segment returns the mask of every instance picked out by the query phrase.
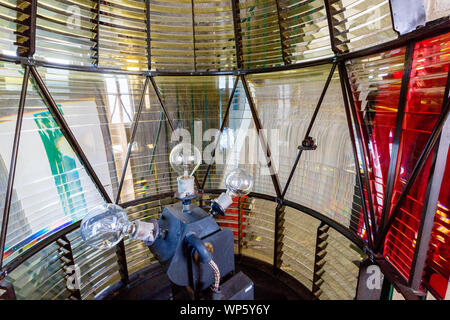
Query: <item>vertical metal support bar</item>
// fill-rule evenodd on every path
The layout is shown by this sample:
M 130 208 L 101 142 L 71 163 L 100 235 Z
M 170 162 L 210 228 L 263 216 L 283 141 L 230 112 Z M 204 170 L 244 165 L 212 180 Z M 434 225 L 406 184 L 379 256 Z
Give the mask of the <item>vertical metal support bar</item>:
M 239 0 L 231 0 L 232 8 L 234 30 L 235 42 L 236 58 L 237 70 L 241 70 L 243 66 L 242 45 L 242 37 L 240 13 L 239 4 Z
M 253 100 L 246 80 L 244 75 L 241 75 L 241 80 L 243 84 L 252 115 L 261 145 L 263 149 L 267 161 L 267 165 L 270 171 L 271 178 L 276 192 L 277 198 L 281 199 L 281 189 L 279 180 L 278 176 L 274 170 L 272 162 L 270 149 L 262 130 L 262 126 Z
M 230 108 L 233 100 L 239 80 L 239 77 L 236 77 L 231 94 L 230 95 L 225 113 L 222 122 L 221 126 L 219 130 L 219 134 L 216 141 L 215 140 L 215 145 L 213 150 L 211 153 L 211 163 L 209 164 L 201 185 L 201 189 L 203 190 L 205 186 L 207 178 L 209 174 L 212 164 L 215 160 L 215 155 L 218 144 L 224 129 L 226 125 L 227 120 L 228 120 Z
M 147 31 L 146 29 L 147 35 L 146 34 L 147 40 L 147 60 L 148 68 L 149 72 L 152 68 L 151 61 L 151 16 L 150 12 L 151 8 L 150 0 L 145 0 L 146 8 L 146 21 Z
M 125 160 L 118 189 L 115 202 L 116 204 L 120 202 L 120 197 L 123 186 L 124 181 L 129 160 L 131 153 L 132 145 L 134 141 L 143 107 L 147 90 L 148 89 L 149 77 L 146 77 L 140 101 L 138 107 L 137 111 L 134 117 L 132 128 L 130 139 Z
M 405 60 L 399 101 L 397 113 L 396 126 L 393 141 L 387 181 L 386 183 L 380 228 L 384 229 L 386 226 L 387 219 L 390 212 L 392 196 L 395 179 L 400 146 L 405 107 L 407 100 L 407 96 L 408 90 L 413 59 L 413 55 L 415 42 L 413 41 L 408 43 Z
M 23 57 L 31 57 L 34 55 L 36 46 L 36 27 L 37 5 L 37 0 L 27 0 L 29 1 L 22 0 L 18 0 L 17 5 L 18 9 L 24 14 L 28 16 L 26 19 L 22 20 L 24 18 L 18 15 L 17 19 L 22 25 L 26 25 L 27 28 L 22 31 L 16 30 L 16 40 L 15 45 L 17 45 L 17 55 Z M 26 6 L 21 10 L 21 5 L 25 2 L 30 3 L 30 5 Z
M 331 68 L 330 72 L 326 81 L 318 102 L 306 131 L 304 139 L 306 139 L 309 135 L 312 129 L 314 123 L 323 101 L 328 88 L 331 81 L 337 65 L 337 63 L 334 63 Z M 296 159 L 289 175 L 281 197 L 283 200 L 294 174 L 299 161 L 303 150 L 299 149 Z
M 66 286 L 67 290 L 71 292 L 70 298 L 74 298 L 77 300 L 82 300 L 81 292 L 80 290 L 79 275 L 77 271 L 76 264 L 73 256 L 73 252 L 71 244 L 66 235 L 61 236 L 56 242 L 59 248 L 58 250 L 60 254 L 60 258 L 58 259 L 62 262 L 62 267 L 66 275 Z M 72 277 L 75 283 L 71 282 L 74 286 L 72 289 L 67 286 L 69 284 L 68 277 Z M 71 276 L 70 273 L 75 273 Z
M 194 63 L 194 70 L 197 71 L 197 67 L 196 50 L 196 44 L 195 27 L 195 21 L 194 4 L 194 0 L 191 0 L 192 16 L 192 23 L 193 41 L 193 45 Z
M 91 165 L 71 130 L 60 111 L 57 105 L 39 74 L 34 65 L 29 68 L 37 85 L 52 116 L 59 127 L 64 136 L 77 155 L 80 161 L 88 173 L 102 195 L 106 202 L 112 203 L 112 201 Z
M 242 236 L 242 216 L 243 218 L 242 209 L 243 204 L 242 199 L 242 197 L 239 197 L 238 200 L 238 258 L 240 259 L 242 255 L 242 245 L 243 241 Z
M 313 279 L 312 292 L 318 299 L 322 293 L 321 286 L 324 281 L 322 277 L 325 272 L 324 267 L 326 263 L 326 259 L 328 242 L 327 243 L 329 226 L 323 222 L 321 222 L 317 230 L 316 237 L 316 243 L 314 263 L 314 270 Z
M 116 246 L 116 255 L 118 260 L 119 270 L 119 271 L 123 285 L 127 285 L 129 282 L 129 277 L 127 265 L 126 254 L 124 243 L 124 242 L 123 238 Z
M 282 264 L 283 245 L 284 231 L 284 226 L 285 218 L 284 220 L 285 212 L 285 205 L 279 202 L 275 210 L 275 222 L 274 243 L 274 247 L 273 262 L 274 272 L 277 272 L 281 268 Z
M 414 248 L 414 253 L 409 276 L 408 283 L 414 290 L 420 290 L 420 286 L 427 257 L 427 253 L 429 248 L 429 243 L 434 223 L 434 219 L 437 208 L 442 180 L 446 164 L 448 149 L 448 140 L 445 147 L 443 144 L 444 142 L 441 137 L 439 145 L 436 145 L 434 149 L 425 199 L 422 210 L 419 227 L 417 235 L 416 244 Z
M 348 74 L 345 66 L 343 61 L 343 65 L 340 70 L 342 74 L 342 78 L 346 84 L 347 96 L 349 100 L 349 105 L 353 122 L 355 129 L 357 142 L 357 146 L 362 159 L 362 166 L 365 184 L 367 192 L 367 199 L 369 207 L 368 212 L 370 216 L 371 227 L 373 236 L 373 241 L 374 243 L 378 233 L 377 223 L 375 218 L 374 209 L 372 198 L 372 193 L 370 185 L 368 168 L 365 160 L 364 147 L 364 141 L 362 137 L 361 132 L 359 129 L 359 125 L 355 102 L 354 100 L 350 82 Z
M 20 141 L 23 118 L 26 98 L 26 94 L 28 86 L 28 82 L 30 73 L 30 67 L 25 65 L 25 70 L 24 74 L 16 121 L 13 145 L 10 163 L 8 180 L 6 189 L 5 198 L 0 237 L 0 271 L 3 265 L 3 258 L 6 241 L 7 232 L 11 203 L 12 199 L 15 174 Z
M 353 128 L 352 123 L 345 82 L 344 79 L 345 75 L 344 70 L 345 67 L 342 61 L 339 65 L 339 72 L 341 85 L 341 89 L 343 96 L 346 116 L 349 133 L 352 145 L 353 154 L 354 158 L 356 175 L 358 184 L 359 185 L 361 201 L 364 219 L 367 235 L 368 244 L 370 249 L 373 250 L 373 233 L 372 228 L 374 221 L 370 222 L 368 211 L 366 206 L 366 202 L 364 190 L 364 183 L 361 176 L 360 167 L 357 150 Z M 371 194 L 368 194 L 369 199 L 370 198 Z M 370 205 L 370 211 L 372 208 Z
M 98 68 L 99 64 L 99 57 L 100 49 L 99 51 L 100 45 L 100 18 L 101 10 L 100 12 L 101 4 L 101 0 L 97 0 L 96 17 L 96 34 L 94 39 L 95 41 L 94 50 L 94 61 L 93 65 Z
M 286 40 L 287 40 L 284 33 L 284 28 L 282 22 L 283 17 L 282 19 L 281 10 L 282 12 L 281 6 L 279 2 L 279 0 L 275 0 L 277 12 L 279 31 L 280 37 L 281 51 L 284 64 L 285 65 L 287 65 L 291 63 L 289 56 L 288 48 L 286 46 Z
M 430 176 L 422 212 L 415 250 L 413 258 L 409 280 L 409 284 L 414 290 L 418 290 L 420 286 L 429 248 L 429 243 L 434 223 L 434 219 L 437 208 L 443 178 L 447 163 L 447 159 L 450 142 L 450 120 L 447 119 L 443 126 L 439 144 L 435 149 L 432 167 L 433 172 L 430 171 Z M 447 83 L 443 101 L 443 109 L 450 99 L 450 69 L 447 78 Z
M 336 45 L 336 41 L 334 35 L 334 31 L 333 20 L 330 3 L 328 2 L 331 0 L 324 0 L 324 4 L 327 17 L 327 21 L 329 32 L 331 47 L 332 51 L 335 53 L 339 53 L 339 51 Z

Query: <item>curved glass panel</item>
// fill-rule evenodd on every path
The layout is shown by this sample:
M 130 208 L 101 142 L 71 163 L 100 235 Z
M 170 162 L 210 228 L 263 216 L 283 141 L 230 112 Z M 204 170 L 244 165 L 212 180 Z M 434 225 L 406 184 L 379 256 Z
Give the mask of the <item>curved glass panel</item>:
M 448 291 L 448 285 L 450 278 L 450 197 L 450 153 L 447 153 L 447 160 L 438 201 L 429 247 L 423 281 L 429 290 L 436 296 L 441 299 L 445 299 Z
M 96 38 L 97 33 L 95 20 L 97 16 L 96 13 L 97 1 L 90 0 L 82 1 L 75 1 L 39 0 L 37 9 L 36 32 L 36 49 L 35 58 L 59 64 L 88 66 L 94 63 L 97 55 L 95 51 L 95 44 L 92 39 Z
M 245 219 L 245 233 L 243 239 L 244 245 L 242 249 L 242 254 L 259 259 L 271 264 L 273 263 L 274 241 L 275 227 L 274 223 L 275 219 L 275 213 L 276 203 L 259 199 L 253 199 L 250 205 L 243 209 L 243 216 Z
M 60 238 L 40 251 L 9 274 L 7 280 L 13 283 L 18 299 L 77 299 L 76 295 L 79 290 L 82 299 L 98 299 L 112 285 L 120 281 L 119 263 L 114 249 L 103 251 L 93 250 L 82 241 L 79 230 L 75 230 Z M 275 202 L 245 196 L 227 210 L 227 215 L 217 221 L 222 228 L 230 228 L 235 234 L 235 251 L 248 256 L 272 263 L 273 257 Z M 320 221 L 288 206 L 286 210 L 283 239 L 282 269 L 290 274 L 311 290 L 315 264 L 317 233 Z M 320 299 L 353 299 L 359 262 L 361 258 L 360 252 L 343 236 L 328 228 L 321 236 L 327 246 L 320 245 L 326 252 L 319 255 L 324 261 L 325 274 L 321 273 L 322 282 L 315 282 L 320 288 Z M 127 269 L 130 275 L 155 263 L 155 259 L 143 243 L 125 239 Z M 145 221 L 158 217 L 164 206 L 175 202 L 172 197 L 154 201 L 149 201 L 126 209 L 130 221 L 140 219 Z M 236 219 L 240 214 L 242 218 L 242 237 L 240 242 L 237 237 L 238 224 Z M 68 288 L 69 275 L 77 279 L 72 285 L 80 285 L 73 290 Z M 75 274 L 71 268 L 72 258 L 75 263 Z M 206 211 L 208 208 L 208 201 L 203 201 Z M 203 199 L 216 197 L 218 195 L 208 195 Z
M 16 296 L 20 300 L 37 300 L 64 299 L 68 298 L 70 293 L 66 288 L 66 279 L 63 278 L 64 271 L 60 262 L 61 255 L 58 251 L 58 247 L 55 242 L 43 249 L 27 260 L 5 278 L 10 282 L 13 283 Z
M 80 230 L 78 229 L 67 235 L 68 242 L 70 241 L 73 254 L 73 259 L 77 268 L 79 273 L 78 283 L 82 300 L 88 300 L 95 299 L 102 291 L 111 285 L 120 281 L 121 277 L 120 278 L 118 259 L 114 248 L 106 250 L 96 250 L 91 248 L 82 240 Z
M 35 88 L 34 84 L 30 79 L 28 89 L 18 154 L 14 185 L 14 191 L 17 196 L 12 200 L 4 257 L 6 263 L 51 234 L 81 219 L 91 208 L 103 203 L 104 201 L 93 182 L 64 136 Z
M 15 130 L 17 123 L 17 116 L 20 96 L 23 80 L 23 75 L 24 71 L 21 67 L 11 63 L 0 62 L 0 145 L 0 208 L 0 223 L 3 219 L 3 212 L 8 181 Z M 10 216 L 9 223 L 17 223 L 21 216 Z M 17 200 L 17 193 L 13 191 L 12 198 L 14 204 Z M 15 207 L 10 210 L 15 211 Z
M 98 48 L 96 46 L 98 57 L 98 65 L 101 67 L 111 67 L 133 71 L 148 70 L 147 45 L 147 21 L 145 0 L 122 1 L 114 0 L 109 2 L 103 1 L 99 2 L 100 7 Z
M 20 46 L 20 44 L 28 40 L 28 37 L 16 35 L 18 30 L 24 31 L 27 28 L 21 23 L 29 18 L 29 15 L 23 12 L 23 10 L 30 5 L 30 1 L 22 1 L 22 3 L 19 7 L 17 0 L 4 0 L 0 2 L 0 54 L 8 56 L 15 56 L 19 46 L 21 52 L 24 48 Z
M 230 1 L 218 0 L 193 0 L 195 42 L 196 70 L 201 71 L 217 71 L 235 69 L 236 65 L 235 42 L 233 20 Z
M 124 202 L 147 196 L 176 190 L 176 174 L 172 174 L 171 168 L 168 160 L 170 152 L 170 128 L 158 100 L 151 83 L 149 83 L 146 99 L 144 104 L 136 131 L 136 135 L 131 148 L 130 158 L 124 180 L 123 188 L 121 194 L 121 201 Z
M 191 1 L 182 1 L 178 2 L 164 0 L 156 2 L 151 1 L 150 8 L 151 51 L 151 70 L 158 70 L 185 71 L 191 71 L 195 70 L 194 44 L 194 25 L 193 10 Z
M 450 2 L 449 2 L 445 0 L 425 0 L 426 18 L 427 22 L 431 21 L 448 16 L 450 15 Z
M 211 159 L 211 153 L 217 143 L 218 135 L 232 90 L 234 85 L 235 77 L 231 76 L 221 76 L 217 77 L 203 76 L 198 77 L 156 77 L 155 81 L 161 93 L 162 100 L 176 131 L 173 139 L 169 128 L 166 145 L 174 146 L 177 136 L 182 136 L 183 142 L 189 142 L 196 145 L 202 153 L 203 159 L 202 163 L 195 174 L 199 184 L 202 184 L 209 164 Z M 172 174 L 174 183 L 177 175 L 170 167 L 171 176 Z M 161 160 L 168 161 L 168 153 L 166 158 Z M 211 179 L 208 175 L 208 180 Z
M 356 188 L 355 171 L 349 132 L 342 100 L 342 94 L 338 75 L 336 70 L 312 129 L 310 136 L 314 138 L 318 147 L 311 151 L 304 151 L 286 194 L 287 199 L 313 209 L 356 231 L 360 223 L 359 193 Z M 330 71 L 330 65 L 322 66 L 282 72 L 249 75 L 248 79 L 263 127 L 267 132 L 272 155 L 272 160 L 277 170 L 282 188 L 284 188 L 298 152 L 298 147 L 302 142 L 326 80 Z
M 359 272 L 359 263 L 365 255 L 362 251 L 341 234 L 330 228 L 327 233 L 328 233 L 327 243 L 329 243 L 326 252 L 327 252 L 325 258 L 326 262 L 323 267 L 324 272 L 322 276 L 323 282 L 320 287 L 323 293 L 320 297 L 320 299 L 327 300 L 350 300 L 355 298 Z
M 312 0 L 308 1 L 300 0 L 278 0 L 281 9 L 280 13 L 281 19 L 281 25 L 283 34 L 286 39 L 286 45 L 289 56 L 290 63 L 297 63 L 305 60 L 309 60 L 321 58 L 332 55 L 329 32 L 326 13 L 323 0 Z
M 351 60 L 346 64 L 356 110 L 357 118 L 362 138 L 367 168 L 370 168 L 368 177 L 370 182 L 376 222 L 379 226 L 382 214 L 385 190 L 388 177 L 388 173 L 397 115 L 405 58 L 405 47 L 404 47 L 369 56 Z
M 283 252 L 281 269 L 288 273 L 297 279 L 311 291 L 313 288 L 315 253 L 317 228 L 319 227 L 320 222 L 317 220 L 292 208 L 285 207 L 285 219 L 284 226 L 285 230 L 283 240 Z
M 239 81 L 230 108 L 229 114 L 227 119 L 224 123 L 224 129 L 216 146 L 214 162 L 206 181 L 205 188 L 217 189 L 215 188 L 226 189 L 225 182 L 225 177 L 228 172 L 238 167 L 247 171 L 253 178 L 254 182 L 252 191 L 275 196 L 275 191 L 262 144 L 258 135 L 263 134 L 270 147 L 272 137 L 267 137 L 267 132 L 263 130 L 260 133 L 256 128 L 252 113 L 241 81 Z M 207 151 L 209 152 L 213 150 L 214 146 Z
M 389 0 L 325 0 L 329 2 L 333 23 L 333 31 L 336 42 L 337 49 L 342 52 L 353 51 L 383 43 L 397 38 L 397 34 L 393 29 Z
M 393 209 L 410 178 L 412 172 L 421 154 L 442 111 L 443 104 L 450 64 L 450 33 L 418 42 L 415 46 L 410 76 L 407 99 L 403 119 L 402 130 L 396 167 L 395 178 L 390 208 Z M 426 199 L 426 191 L 433 157 L 431 155 L 415 181 L 399 211 L 386 237 L 384 254 L 408 280 L 419 230 L 424 203 Z
M 282 65 L 283 63 L 279 24 L 276 3 L 274 0 L 253 0 L 249 1 L 239 0 L 240 22 L 240 27 L 242 34 L 242 52 L 245 69 L 250 69 L 275 66 Z
M 145 78 L 140 76 L 92 73 L 81 72 L 47 68 L 38 68 L 40 73 L 55 101 L 60 107 L 68 124 L 103 185 L 112 198 L 116 198 L 119 184 L 130 140 L 133 123 L 143 93 Z M 148 107 L 149 95 L 147 92 L 144 101 L 144 111 Z

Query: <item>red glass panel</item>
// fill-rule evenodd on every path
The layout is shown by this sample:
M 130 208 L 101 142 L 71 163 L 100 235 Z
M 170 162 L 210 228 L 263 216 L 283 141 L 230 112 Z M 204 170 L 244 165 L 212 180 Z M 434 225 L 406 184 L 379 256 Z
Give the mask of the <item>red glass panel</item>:
M 405 53 L 405 47 L 366 57 L 352 60 L 347 65 L 350 80 L 357 113 L 360 131 L 363 139 L 364 151 L 364 157 L 369 173 L 369 179 L 372 193 L 371 197 L 375 208 L 375 213 L 378 225 L 381 216 L 393 141 L 403 72 Z
M 450 194 L 450 150 L 449 150 L 445 172 L 443 178 L 433 227 L 427 259 L 424 277 L 424 283 L 433 294 L 439 298 L 444 299 L 450 279 Z
M 450 62 L 450 33 L 448 34 L 418 42 L 415 46 L 402 130 L 391 206 L 392 210 L 405 186 L 408 182 L 414 167 L 424 148 L 433 128 L 437 121 L 441 111 Z M 428 180 L 431 163 L 431 155 L 417 178 L 398 214 L 386 238 L 384 252 L 386 258 L 408 279 L 412 262 L 417 234 L 419 227 Z
M 238 226 L 239 220 L 238 216 L 239 212 L 239 197 L 234 197 L 231 205 L 225 211 L 226 215 L 219 218 L 223 221 L 218 222 L 219 226 L 223 228 L 228 228 L 232 229 L 235 238 L 239 237 L 238 236 L 239 224 Z M 241 237 L 245 236 L 244 228 L 245 230 L 245 208 L 249 207 L 246 202 L 247 196 L 243 196 L 241 199 L 242 216 L 241 217 L 242 228 Z

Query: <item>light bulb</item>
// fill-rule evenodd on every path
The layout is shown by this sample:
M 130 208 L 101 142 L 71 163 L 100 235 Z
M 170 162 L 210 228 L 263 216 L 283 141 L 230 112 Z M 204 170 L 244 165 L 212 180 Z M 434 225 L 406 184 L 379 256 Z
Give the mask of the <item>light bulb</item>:
M 186 210 L 188 210 L 188 201 L 194 197 L 195 197 L 196 193 L 194 185 L 195 180 L 193 175 L 200 165 L 202 160 L 201 153 L 194 145 L 186 143 L 180 143 L 172 149 L 169 157 L 169 161 L 172 167 L 179 175 L 177 179 L 178 185 L 178 192 L 175 196 L 180 199 L 185 199 Z
M 225 183 L 227 191 L 221 194 L 217 199 L 213 200 L 211 206 L 211 210 L 213 215 L 221 214 L 224 215 L 226 210 L 232 203 L 232 197 L 239 197 L 248 194 L 251 190 L 253 186 L 253 179 L 251 175 L 246 171 L 240 168 L 236 168 L 231 171 L 226 175 L 225 179 Z
M 142 240 L 149 244 L 153 242 L 158 233 L 158 225 L 156 220 L 149 222 L 136 221 L 130 222 L 125 211 L 120 206 L 113 204 L 104 204 L 94 208 L 83 218 L 80 229 L 83 240 L 91 247 L 95 249 L 107 249 L 113 247 L 122 240 L 125 235 L 129 235 L 131 240 Z
M 172 167 L 179 175 L 184 176 L 192 176 L 201 164 L 202 157 L 201 153 L 198 148 L 191 144 L 187 143 L 180 143 L 172 149 L 169 157 L 169 161 Z
M 236 168 L 228 173 L 225 179 L 225 183 L 227 190 L 227 194 L 233 197 L 240 196 L 248 194 L 251 190 L 253 186 L 253 179 L 251 175 L 246 171 L 240 168 Z

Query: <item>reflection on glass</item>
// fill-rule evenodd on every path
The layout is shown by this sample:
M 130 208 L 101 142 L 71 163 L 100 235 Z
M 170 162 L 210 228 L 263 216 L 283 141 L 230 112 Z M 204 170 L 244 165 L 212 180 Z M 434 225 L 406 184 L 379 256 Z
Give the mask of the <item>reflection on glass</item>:
M 384 194 L 388 176 L 388 172 L 395 129 L 401 84 L 403 73 L 405 54 L 405 47 L 374 55 L 352 60 L 347 63 L 347 68 L 352 90 L 362 137 L 364 141 L 364 157 L 367 167 L 371 169 L 368 177 L 371 183 L 372 201 L 375 207 L 375 213 L 376 223 L 379 225 L 383 208 Z
M 13 199 L 10 214 L 4 257 L 6 263 L 51 234 L 81 219 L 91 207 L 103 203 L 103 199 L 72 149 L 36 91 L 33 85 L 30 81 L 28 88 L 15 176 L 14 191 L 16 195 Z M 10 125 L 6 121 L 3 125 Z
M 240 26 L 242 34 L 242 51 L 244 63 L 244 67 L 248 69 L 264 67 L 277 66 L 283 64 L 281 44 L 277 10 L 276 4 L 274 0 L 267 1 L 239 1 L 240 17 L 241 21 Z
M 393 30 L 389 0 L 343 0 L 335 1 L 327 0 L 330 4 L 330 9 L 333 21 L 333 26 L 334 36 L 337 41 L 337 47 L 341 52 L 352 51 L 373 46 L 397 38 L 397 33 Z
M 355 231 L 360 224 L 360 214 L 355 191 L 355 171 L 347 125 L 338 76 L 336 72 L 328 90 L 310 135 L 316 139 L 318 147 L 315 151 L 308 151 L 303 153 L 286 195 L 286 199 L 302 204 L 330 217 Z M 298 151 L 297 147 L 301 144 L 326 80 L 331 69 L 330 65 L 282 72 L 249 75 L 248 79 L 256 106 L 268 139 L 274 163 L 283 189 L 286 183 Z M 272 182 L 270 176 L 258 177 L 255 173 L 255 189 L 261 188 L 258 180 L 264 181 L 262 185 L 270 186 Z
M 391 204 L 391 211 L 395 204 L 408 181 L 421 153 L 424 148 L 439 117 L 442 107 L 450 63 L 450 33 L 418 42 L 415 45 L 407 99 L 405 107 L 400 144 Z M 386 238 L 384 254 L 399 270 L 408 279 L 410 271 L 426 193 L 427 183 L 429 176 L 432 156 L 430 156 L 408 194 L 407 198 L 402 205 L 389 233 Z
M 194 48 L 194 30 L 193 25 L 192 6 L 190 1 L 177 3 L 173 1 L 164 1 L 164 0 L 150 6 L 150 19 L 151 23 L 150 27 L 151 33 L 151 70 L 195 71 L 194 60 Z
M 450 260 L 450 193 L 448 192 L 450 189 L 450 154 L 448 152 L 445 172 L 442 181 L 441 190 L 439 196 L 434 222 L 434 226 L 431 235 L 431 237 L 424 276 L 424 281 L 428 288 L 432 290 L 433 294 L 436 295 L 442 299 L 444 299 L 448 290 L 448 285 L 450 278 L 450 264 L 448 263 Z
M 69 0 L 64 2 L 53 0 L 43 0 L 38 2 L 36 28 L 36 50 L 35 57 L 52 63 L 89 66 L 96 60 L 91 58 L 97 55 L 93 49 L 92 39 L 96 38 L 95 23 L 97 1 L 86 0 L 82 2 Z
M 297 63 L 303 60 L 307 60 L 320 58 L 332 55 L 329 32 L 326 13 L 324 5 L 324 1 L 320 0 L 305 1 L 301 0 L 293 1 L 287 1 L 279 0 L 282 22 L 283 33 L 286 40 L 286 44 L 290 59 L 292 63 Z

